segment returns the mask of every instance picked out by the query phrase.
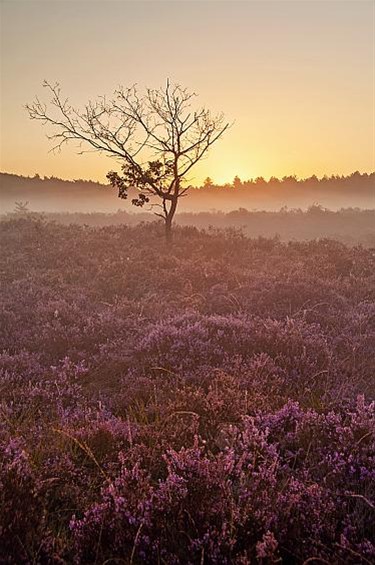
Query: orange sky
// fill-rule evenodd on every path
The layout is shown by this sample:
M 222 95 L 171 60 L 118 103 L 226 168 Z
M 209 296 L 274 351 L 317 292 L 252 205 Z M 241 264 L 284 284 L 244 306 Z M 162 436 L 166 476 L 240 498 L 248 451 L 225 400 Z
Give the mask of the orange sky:
M 89 178 L 104 181 L 106 172 L 115 166 L 112 160 L 96 154 L 78 156 L 73 146 L 55 156 L 47 152 L 50 146 L 41 124 L 29 120 L 23 106 L 38 94 L 43 97 L 42 80 L 59 81 L 72 102 L 79 105 L 99 94 L 110 94 L 119 84 L 158 87 L 169 77 L 199 94 L 199 102 L 215 111 L 223 111 L 234 126 L 195 170 L 192 181 L 196 184 L 209 175 L 217 182 L 231 181 L 237 173 L 242 179 L 261 176 L 348 174 L 355 170 L 370 171 L 375 169 L 374 71 L 375 65 L 375 4 L 372 0 L 210 1 L 176 0 L 172 1 L 70 0 L 3 0 L 1 24 L 1 170 L 27 175 L 37 173 L 68 178 Z

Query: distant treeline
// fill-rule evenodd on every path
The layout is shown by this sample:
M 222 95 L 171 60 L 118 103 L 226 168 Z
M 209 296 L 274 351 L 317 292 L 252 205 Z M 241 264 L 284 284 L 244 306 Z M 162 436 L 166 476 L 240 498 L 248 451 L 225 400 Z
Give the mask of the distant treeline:
M 374 187 L 375 177 L 375 172 L 369 173 L 361 173 L 357 170 L 348 176 L 340 175 L 333 175 L 329 176 L 325 175 L 319 179 L 316 175 L 298 180 L 297 175 L 285 176 L 280 179 L 274 176 L 270 177 L 268 181 L 263 177 L 251 178 L 247 180 L 241 180 L 239 176 L 235 176 L 233 182 L 222 185 L 215 184 L 210 177 L 206 178 L 203 185 L 204 189 L 218 188 L 237 189 L 270 186 L 268 187 L 281 186 L 297 185 L 307 188 L 313 186 L 324 186 L 329 189 L 339 185 L 343 187 L 353 186 L 353 183 L 364 188 L 370 183 Z
M 230 212 L 217 212 L 181 213 L 176 215 L 176 224 L 183 226 L 194 226 L 201 229 L 223 229 L 232 228 L 239 229 L 246 235 L 250 237 L 279 237 L 282 241 L 301 240 L 310 240 L 324 238 L 334 239 L 349 245 L 355 245 L 359 244 L 369 248 L 375 248 L 375 210 L 363 210 L 351 208 L 332 211 L 315 204 L 306 211 L 299 209 L 282 209 L 278 212 L 258 211 L 249 211 L 243 208 Z M 52 213 L 34 214 L 20 209 L 15 214 L 4 214 L 3 218 L 28 216 L 51 221 L 66 225 L 73 224 L 85 225 L 91 227 L 100 227 L 114 225 L 126 225 L 133 226 L 142 222 L 159 221 L 152 213 L 134 213 L 123 211 L 111 214 L 105 213 Z
M 181 200 L 180 210 L 185 212 L 215 210 L 229 211 L 242 207 L 251 209 L 258 208 L 273 210 L 283 206 L 307 208 L 318 203 L 326 207 L 337 209 L 347 207 L 373 208 L 375 203 L 375 172 L 363 173 L 357 171 L 347 176 L 332 175 L 319 178 L 315 175 L 304 179 L 299 179 L 295 176 L 285 176 L 281 179 L 272 176 L 269 180 L 260 177 L 243 181 L 237 175 L 231 184 L 217 185 L 208 177 L 202 186 L 191 188 L 187 198 Z M 0 173 L 1 192 L 0 201 L 3 211 L 11 211 L 16 201 L 29 201 L 31 209 L 37 211 L 57 211 L 64 210 L 93 212 L 98 211 L 113 212 L 131 204 L 118 199 L 116 192 L 106 185 L 81 179 L 70 181 L 53 177 L 27 177 L 5 173 Z

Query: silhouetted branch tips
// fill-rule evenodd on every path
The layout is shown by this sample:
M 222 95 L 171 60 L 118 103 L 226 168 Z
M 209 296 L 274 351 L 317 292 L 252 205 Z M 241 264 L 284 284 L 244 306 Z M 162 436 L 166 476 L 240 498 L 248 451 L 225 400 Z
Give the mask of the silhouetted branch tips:
M 158 89 L 147 89 L 144 95 L 139 94 L 136 85 L 126 88 L 121 86 L 116 89 L 111 100 L 102 95 L 94 102 L 90 100 L 82 110 L 75 109 L 66 98 L 62 97 L 60 84 L 43 81 L 43 87 L 50 92 L 50 100 L 48 105 L 36 98 L 32 104 L 26 105 L 29 117 L 53 128 L 54 132 L 46 137 L 54 143 L 50 151 L 59 151 L 67 142 L 74 141 L 115 158 L 121 163 L 121 173 L 110 171 L 107 176 L 111 186 L 117 189 L 119 198 L 127 199 L 130 187 L 139 190 L 138 196 L 132 199 L 132 204 L 141 207 L 150 202 L 150 196 L 161 200 L 163 213 L 157 215 L 162 216 L 165 222 L 167 238 L 170 238 L 173 218 L 176 211 L 179 198 L 186 195 L 189 187 L 183 187 L 188 172 L 205 156 L 209 149 L 231 125 L 225 122 L 223 113 L 214 116 L 205 107 L 192 111 L 190 102 L 197 95 L 167 79 L 165 87 Z

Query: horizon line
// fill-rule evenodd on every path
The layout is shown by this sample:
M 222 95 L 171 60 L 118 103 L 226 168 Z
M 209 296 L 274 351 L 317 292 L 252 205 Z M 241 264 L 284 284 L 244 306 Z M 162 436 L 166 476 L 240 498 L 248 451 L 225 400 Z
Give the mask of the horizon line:
M 297 182 L 305 182 L 314 178 L 318 180 L 318 181 L 336 179 L 346 179 L 356 174 L 363 176 L 370 176 L 375 174 L 375 170 L 369 171 L 359 171 L 358 169 L 347 175 L 336 173 L 332 173 L 331 175 L 325 174 L 322 176 L 317 176 L 314 172 L 312 175 L 305 177 L 299 177 L 295 174 L 286 174 L 282 177 L 278 177 L 274 175 L 265 176 L 259 175 L 255 177 L 246 178 L 242 178 L 238 175 L 235 175 L 232 180 L 222 183 L 215 182 L 209 175 L 199 184 L 194 187 L 200 187 L 204 186 L 205 181 L 209 179 L 212 181 L 212 186 L 221 186 L 232 185 L 236 178 L 243 184 L 250 183 L 255 183 L 257 179 L 261 179 L 268 184 L 272 180 L 276 180 L 280 182 L 287 182 L 283 179 L 293 179 Z M 65 178 L 52 175 L 51 176 L 43 175 L 37 172 L 33 174 L 27 175 L 14 172 L 4 171 L 0 170 L 0 175 L 9 175 L 31 180 L 36 179 L 43 181 L 52 180 L 57 180 L 65 182 L 85 182 L 107 186 L 104 182 L 90 178 Z

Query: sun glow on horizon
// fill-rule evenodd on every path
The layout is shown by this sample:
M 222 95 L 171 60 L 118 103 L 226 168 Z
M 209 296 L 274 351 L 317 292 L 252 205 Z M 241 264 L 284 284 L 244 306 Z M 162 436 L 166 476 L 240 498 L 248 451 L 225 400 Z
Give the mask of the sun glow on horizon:
M 245 180 L 261 176 L 265 178 L 295 175 L 300 178 L 337 174 L 347 175 L 357 170 L 369 172 L 375 170 L 374 53 L 374 3 L 353 1 L 341 2 L 218 2 L 160 1 L 147 4 L 147 19 L 144 2 L 94 2 L 88 15 L 86 1 L 54 2 L 17 0 L 2 3 L 1 136 L 1 170 L 29 176 L 35 174 L 71 179 L 89 179 L 105 182 L 107 172 L 112 169 L 119 170 L 119 164 L 98 154 L 78 156 L 75 146 L 66 147 L 58 156 L 49 154 L 50 145 L 40 124 L 30 123 L 23 106 L 38 94 L 43 100 L 42 79 L 58 80 L 67 96 L 78 106 L 104 93 L 110 94 L 120 83 L 158 87 L 166 76 L 198 94 L 197 106 L 204 105 L 215 113 L 222 111 L 232 126 L 191 173 L 188 182 L 199 186 L 207 176 L 220 184 L 231 183 L 236 175 Z M 112 30 L 111 36 L 102 41 L 104 19 Z M 181 43 L 182 31 L 191 41 Z M 179 45 L 174 52 L 169 45 Z M 154 58 L 148 57 L 151 46 Z

